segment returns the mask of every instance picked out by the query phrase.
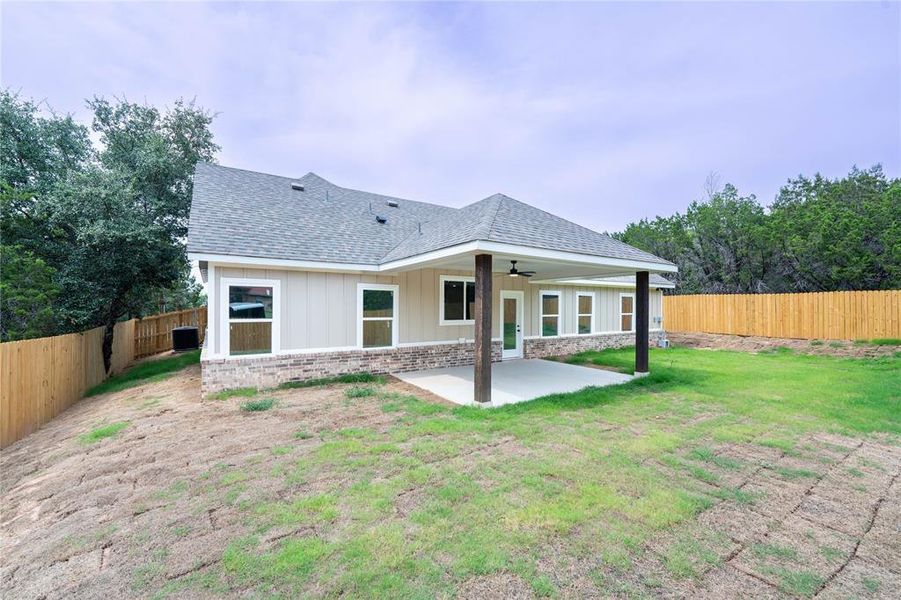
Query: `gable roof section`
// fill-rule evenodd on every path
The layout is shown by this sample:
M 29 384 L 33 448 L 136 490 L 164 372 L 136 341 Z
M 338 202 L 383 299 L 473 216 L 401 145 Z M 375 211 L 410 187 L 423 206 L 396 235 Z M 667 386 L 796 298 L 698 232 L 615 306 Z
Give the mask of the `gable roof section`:
M 200 254 L 214 254 L 273 259 L 374 265 L 407 258 L 473 241 L 488 241 L 596 256 L 667 264 L 671 263 L 614 239 L 498 193 L 459 209 L 339 187 L 312 173 L 299 178 L 287 178 L 198 162 L 195 174 L 193 200 L 189 225 L 188 252 Z M 291 183 L 304 185 L 304 191 L 292 190 Z M 377 223 L 376 215 L 387 218 L 385 223 Z M 397 202 L 398 208 L 389 207 L 388 202 Z
M 309 260 L 340 263 L 377 264 L 384 255 L 417 228 L 420 221 L 437 219 L 455 209 L 348 189 L 337 186 L 312 173 L 299 178 L 289 178 L 199 163 L 195 173 L 193 198 L 189 224 L 188 252 L 293 260 Z M 304 191 L 295 191 L 290 185 L 296 182 L 304 185 Z M 376 223 L 376 214 L 388 217 L 385 224 Z M 398 202 L 399 209 L 387 207 L 388 200 Z

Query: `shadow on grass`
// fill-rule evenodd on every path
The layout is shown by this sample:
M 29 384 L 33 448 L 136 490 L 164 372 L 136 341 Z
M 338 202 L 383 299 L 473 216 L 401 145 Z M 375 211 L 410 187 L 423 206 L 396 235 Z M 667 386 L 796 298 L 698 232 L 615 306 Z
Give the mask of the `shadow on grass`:
M 119 391 L 147 383 L 164 379 L 172 373 L 192 365 L 199 363 L 200 355 L 200 350 L 197 350 L 161 359 L 145 361 L 134 366 L 122 373 L 114 376 L 86 391 L 85 397 Z

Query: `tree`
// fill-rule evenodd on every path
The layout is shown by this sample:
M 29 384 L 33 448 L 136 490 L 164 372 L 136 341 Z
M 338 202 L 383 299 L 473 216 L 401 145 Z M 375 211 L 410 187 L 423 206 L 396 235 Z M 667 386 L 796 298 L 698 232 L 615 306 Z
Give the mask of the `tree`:
M 0 246 L 0 271 L 3 275 L 0 281 L 0 326 L 3 340 L 18 340 L 52 335 L 57 330 L 56 315 L 52 307 L 59 291 L 53 280 L 54 270 L 34 254 L 20 246 Z
M 106 326 L 103 350 L 105 365 L 109 369 L 115 323 L 122 318 L 142 315 L 151 305 L 149 299 L 165 297 L 191 298 L 191 288 L 186 281 L 189 269 L 184 246 L 192 188 L 192 174 L 197 160 L 212 161 L 217 150 L 209 128 L 213 115 L 179 99 L 169 112 L 120 100 L 112 102 L 97 97 L 87 103 L 94 113 L 92 130 L 100 135 L 100 149 L 92 148 L 86 128 L 56 114 L 41 117 L 35 104 L 4 91 L 0 100 L 0 123 L 11 125 L 0 137 L 4 242 L 29 251 L 51 269 L 53 283 L 59 290 L 52 303 L 61 330 L 74 331 L 100 325 Z
M 672 261 L 679 266 L 679 272 L 673 276 L 680 293 L 760 291 L 767 288 L 768 257 L 771 253 L 765 242 L 765 213 L 753 196 L 741 197 L 735 187 L 727 184 L 719 191 L 714 191 L 716 185 L 708 178 L 707 189 L 713 194 L 708 200 L 692 202 L 684 215 L 677 213 L 670 217 L 658 217 L 652 221 L 643 220 L 628 226 L 624 232 L 615 236 L 625 242 Z
M 901 179 L 887 180 L 879 165 L 867 170 L 853 169 L 846 178 L 830 180 L 818 175 L 810 179 L 802 176 L 786 183 L 768 213 L 753 195 L 741 196 L 736 188 L 728 184 L 720 188 L 715 176 L 709 176 L 704 188 L 709 198 L 690 204 L 686 213 L 631 224 L 615 237 L 678 264 L 680 272 L 675 276 L 678 293 L 772 292 L 890 289 L 901 288 Z
M 888 181 L 879 165 L 867 170 L 853 169 L 846 178 L 830 180 L 818 174 L 811 179 L 802 176 L 788 182 L 781 190 L 772 208 L 771 218 L 771 242 L 781 253 L 780 271 L 794 289 L 806 291 L 872 289 L 888 289 L 901 287 L 901 180 Z

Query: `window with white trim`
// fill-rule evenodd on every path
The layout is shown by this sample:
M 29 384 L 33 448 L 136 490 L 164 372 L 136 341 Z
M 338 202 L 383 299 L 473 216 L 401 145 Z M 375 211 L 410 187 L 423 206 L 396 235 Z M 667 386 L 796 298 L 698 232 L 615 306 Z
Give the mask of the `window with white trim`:
M 579 292 L 577 295 L 577 333 L 583 335 L 591 334 L 594 330 L 594 294 L 589 292 Z
M 540 291 L 540 336 L 545 337 L 559 336 L 561 332 L 561 293 L 558 291 Z
M 475 286 L 475 281 L 473 277 L 451 276 L 441 276 L 439 293 L 440 297 L 440 325 L 457 325 L 474 324 Z
M 273 335 L 275 304 L 275 287 L 271 285 L 257 285 L 243 282 L 239 284 L 227 284 L 228 312 L 227 316 L 228 326 L 228 355 L 268 354 L 273 352 Z
M 398 337 L 397 324 L 398 302 L 398 286 L 394 285 L 366 284 L 358 284 L 358 345 L 363 348 L 396 347 Z
M 634 331 L 634 307 L 635 301 L 634 294 L 630 293 L 620 293 L 620 323 L 621 331 L 628 332 Z

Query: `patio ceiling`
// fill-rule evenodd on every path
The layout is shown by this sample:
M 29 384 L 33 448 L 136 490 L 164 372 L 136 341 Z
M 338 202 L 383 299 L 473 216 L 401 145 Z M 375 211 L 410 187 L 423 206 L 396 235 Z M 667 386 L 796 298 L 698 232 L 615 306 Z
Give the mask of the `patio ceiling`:
M 666 273 L 675 271 L 675 266 L 659 263 L 647 263 L 573 253 L 566 253 L 512 246 L 505 246 L 490 252 L 480 249 L 471 249 L 464 247 L 430 255 L 424 255 L 383 265 L 379 270 L 388 273 L 423 268 L 434 268 L 464 271 L 473 271 L 475 254 L 491 253 L 492 257 L 492 272 L 499 274 L 508 272 L 511 267 L 511 260 L 516 260 L 518 271 L 535 271 L 534 280 L 560 280 L 632 275 L 637 271 L 647 271 L 651 273 Z

